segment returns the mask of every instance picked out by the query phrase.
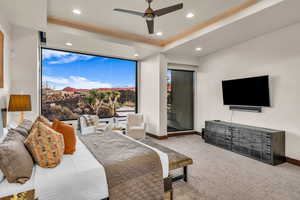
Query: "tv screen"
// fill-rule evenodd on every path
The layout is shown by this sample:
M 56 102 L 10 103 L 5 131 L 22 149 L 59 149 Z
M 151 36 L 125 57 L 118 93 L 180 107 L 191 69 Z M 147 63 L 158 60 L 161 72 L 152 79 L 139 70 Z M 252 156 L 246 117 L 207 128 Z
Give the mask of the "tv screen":
M 267 76 L 261 76 L 259 77 L 255 77 L 242 79 L 230 80 L 222 81 L 223 95 L 223 99 L 224 105 L 232 105 L 249 106 L 268 107 L 270 106 L 269 85 L 269 77 Z

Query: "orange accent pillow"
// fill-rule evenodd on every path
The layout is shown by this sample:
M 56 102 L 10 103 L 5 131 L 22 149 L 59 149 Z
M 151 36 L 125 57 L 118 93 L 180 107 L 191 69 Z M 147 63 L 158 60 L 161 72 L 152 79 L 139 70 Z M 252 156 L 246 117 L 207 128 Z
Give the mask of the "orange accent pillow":
M 65 148 L 64 154 L 73 154 L 76 150 L 76 139 L 75 132 L 74 128 L 70 125 L 64 123 L 58 120 L 54 120 L 52 126 L 53 129 L 58 132 L 62 134 L 64 138 Z

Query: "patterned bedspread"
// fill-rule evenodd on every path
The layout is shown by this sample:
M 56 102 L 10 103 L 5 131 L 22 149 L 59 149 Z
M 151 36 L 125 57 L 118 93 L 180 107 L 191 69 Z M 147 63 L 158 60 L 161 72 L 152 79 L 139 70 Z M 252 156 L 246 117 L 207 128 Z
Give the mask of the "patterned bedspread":
M 81 140 L 98 161 L 104 166 L 108 184 L 109 196 L 110 200 L 164 200 L 164 190 L 162 168 L 161 162 L 159 156 L 155 151 L 114 132 L 108 132 L 101 134 L 93 134 L 79 137 Z

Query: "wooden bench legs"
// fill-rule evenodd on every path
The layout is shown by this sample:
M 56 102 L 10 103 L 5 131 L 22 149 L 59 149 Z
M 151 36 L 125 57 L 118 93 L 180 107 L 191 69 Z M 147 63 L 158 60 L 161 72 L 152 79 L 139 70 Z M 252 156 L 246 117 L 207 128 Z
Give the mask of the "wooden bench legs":
M 183 168 L 183 174 L 172 178 L 172 182 L 175 182 L 180 180 L 184 180 L 186 183 L 188 180 L 188 168 L 189 167 L 185 166 Z
M 186 169 L 188 169 L 186 165 L 183 169 L 184 179 L 183 179 L 186 183 L 188 180 L 188 170 Z

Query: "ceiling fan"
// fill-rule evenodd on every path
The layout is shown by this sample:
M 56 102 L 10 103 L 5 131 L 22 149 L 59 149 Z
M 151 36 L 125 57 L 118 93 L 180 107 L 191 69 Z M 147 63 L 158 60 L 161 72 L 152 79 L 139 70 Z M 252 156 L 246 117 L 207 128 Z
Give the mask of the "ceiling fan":
M 183 3 L 178 4 L 168 7 L 156 10 L 153 10 L 151 7 L 151 2 L 152 4 L 153 0 L 146 0 L 149 6 L 148 7 L 145 11 L 144 13 L 130 10 L 122 9 L 116 8 L 118 9 L 114 9 L 114 11 L 122 12 L 138 16 L 142 17 L 146 19 L 147 26 L 148 28 L 149 34 L 153 34 L 154 32 L 154 19 L 155 17 L 159 17 L 181 9 L 183 8 Z

